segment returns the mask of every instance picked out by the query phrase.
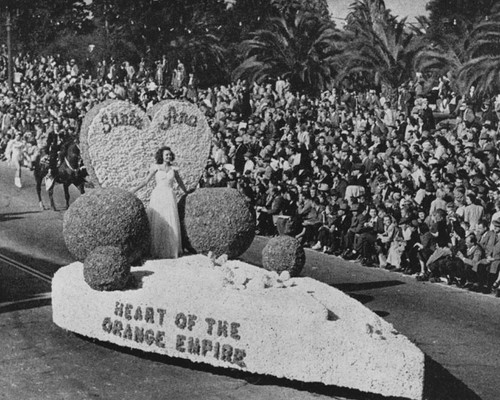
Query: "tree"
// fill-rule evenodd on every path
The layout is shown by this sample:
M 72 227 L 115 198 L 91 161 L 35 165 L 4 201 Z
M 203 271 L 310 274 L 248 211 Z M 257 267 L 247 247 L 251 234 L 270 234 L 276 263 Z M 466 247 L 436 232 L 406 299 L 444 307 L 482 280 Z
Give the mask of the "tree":
M 271 0 L 272 6 L 284 16 L 287 21 L 291 21 L 300 13 L 310 13 L 321 19 L 325 20 L 329 19 L 329 11 L 328 4 L 326 0 Z
M 494 65 L 487 66 L 499 45 L 492 42 L 491 29 L 495 29 L 495 24 L 492 19 L 490 24 L 486 23 L 495 13 L 499 9 L 499 5 L 492 0 L 458 0 L 431 0 L 427 6 L 430 13 L 429 19 L 420 18 L 421 23 L 419 41 L 419 47 L 414 65 L 415 69 L 426 74 L 447 74 L 455 82 L 456 90 L 465 93 L 474 81 L 483 88 L 481 76 L 490 79 L 494 76 Z M 485 41 L 490 45 L 484 46 Z
M 410 78 L 412 59 L 416 49 L 413 40 L 413 35 L 405 29 L 405 19 L 399 21 L 386 9 L 383 0 L 357 0 L 351 7 L 351 11 L 347 18 L 345 45 L 345 50 L 336 60 L 336 67 L 339 71 L 337 78 L 339 82 L 346 78 L 358 76 L 369 77 L 364 81 L 370 81 L 378 85 L 384 84 L 394 89 Z
M 101 26 L 102 31 L 105 36 L 109 54 L 122 59 L 126 56 L 126 51 L 121 54 L 116 49 L 125 48 L 130 50 L 127 59 L 132 61 L 136 58 L 144 57 L 149 65 L 163 55 L 167 56 L 170 68 L 177 66 L 177 60 L 181 59 L 190 72 L 195 72 L 202 83 L 208 84 L 225 78 L 225 52 L 220 43 L 219 27 L 221 26 L 225 7 L 223 3 L 217 0 L 172 0 L 168 2 L 156 0 L 94 0 L 91 5 L 97 24 Z
M 10 12 L 12 19 L 12 30 L 14 38 L 18 48 L 32 51 L 43 50 L 49 44 L 57 38 L 66 35 L 72 35 L 84 33 L 88 33 L 91 28 L 89 9 L 87 4 L 82 0 L 7 0 L 6 7 Z
M 413 65 L 414 70 L 422 73 L 425 75 L 437 76 L 448 75 L 455 78 L 465 59 L 464 44 L 465 38 L 460 38 L 451 33 L 442 32 L 438 35 L 435 35 L 431 27 L 431 23 L 429 19 L 425 17 L 421 17 L 417 19 L 419 25 L 413 25 L 412 29 L 414 33 L 414 43 L 416 47 L 416 52 Z
M 233 78 L 245 78 L 251 81 L 259 81 L 280 76 L 288 78 L 295 89 L 317 93 L 325 88 L 332 80 L 331 58 L 340 51 L 334 44 L 339 40 L 340 34 L 335 28 L 333 22 L 322 19 L 316 15 L 304 12 L 299 12 L 291 25 L 283 18 L 272 18 L 267 22 L 268 27 L 254 32 L 251 39 L 245 40 L 241 45 L 241 49 L 243 61 L 233 72 Z
M 497 0 L 430 0 L 425 8 L 429 11 L 429 17 L 431 30 L 435 29 L 437 33 L 451 33 L 459 35 L 467 33 L 462 30 L 464 26 L 470 30 L 478 22 L 491 13 L 492 8 Z
M 463 92 L 468 91 L 471 86 L 475 86 L 477 93 L 484 95 L 491 95 L 500 93 L 500 11 L 484 20 L 475 27 L 467 41 L 465 49 L 467 60 L 458 72 L 458 82 Z

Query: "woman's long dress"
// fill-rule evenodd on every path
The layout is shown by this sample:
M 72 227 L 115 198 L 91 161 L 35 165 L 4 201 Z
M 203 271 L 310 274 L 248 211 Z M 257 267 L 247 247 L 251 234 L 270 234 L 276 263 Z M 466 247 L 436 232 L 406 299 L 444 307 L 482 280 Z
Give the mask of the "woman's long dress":
M 167 171 L 163 170 L 160 166 L 156 164 L 152 166 L 156 171 L 155 177 L 156 181 L 156 186 L 152 192 L 147 213 L 150 225 L 151 233 L 151 256 L 158 259 L 177 258 L 182 251 L 180 223 L 176 197 L 173 189 L 175 180 L 175 172 L 172 167 Z

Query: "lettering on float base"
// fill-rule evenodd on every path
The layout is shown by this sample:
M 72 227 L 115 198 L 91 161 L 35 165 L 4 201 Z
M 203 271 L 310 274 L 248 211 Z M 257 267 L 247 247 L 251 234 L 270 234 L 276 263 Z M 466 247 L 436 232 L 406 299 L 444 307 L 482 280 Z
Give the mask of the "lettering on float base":
M 165 318 L 167 310 L 160 308 L 136 306 L 132 304 L 117 301 L 114 310 L 114 316 L 122 319 L 115 319 L 106 316 L 102 322 L 102 330 L 106 333 L 121 338 L 125 341 L 133 341 L 140 344 L 144 343 L 150 346 L 156 346 L 160 348 L 165 348 L 166 332 L 160 328 L 166 323 Z M 211 339 L 183 335 L 178 333 L 174 339 L 176 351 L 202 357 L 209 357 L 245 368 L 245 362 L 246 350 L 235 347 L 230 344 Z M 241 325 L 236 322 L 231 322 L 207 317 L 200 320 L 197 315 L 181 312 L 176 314 L 172 322 L 179 330 L 193 331 L 198 321 L 202 321 L 205 325 L 202 330 L 208 335 L 217 338 L 229 338 L 240 341 L 239 329 Z M 133 320 L 151 325 L 150 329 L 134 325 L 128 322 Z

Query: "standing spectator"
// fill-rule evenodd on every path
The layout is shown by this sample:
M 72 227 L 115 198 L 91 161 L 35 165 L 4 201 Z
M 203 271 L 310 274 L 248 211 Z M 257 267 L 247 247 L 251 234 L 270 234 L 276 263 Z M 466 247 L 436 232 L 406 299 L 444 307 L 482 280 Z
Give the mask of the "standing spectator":
M 244 169 L 246 161 L 245 159 L 245 155 L 248 151 L 247 145 L 243 143 L 243 137 L 239 136 L 235 138 L 236 144 L 236 148 L 234 153 L 233 162 L 232 162 L 234 166 L 237 173 L 242 174 L 244 173 Z
M 476 197 L 473 193 L 468 193 L 465 198 L 467 204 L 464 210 L 463 218 L 465 222 L 469 223 L 470 229 L 474 230 L 479 222 L 483 217 L 484 213 L 484 209 L 482 205 L 477 204 L 478 202 Z
M 422 104 L 421 116 L 422 122 L 422 132 L 424 131 L 431 132 L 435 130 L 435 122 L 433 114 L 433 111 L 430 109 L 429 104 L 427 99 L 423 99 Z
M 79 74 L 79 68 L 77 64 L 75 59 L 71 59 L 70 61 L 69 68 L 69 75 L 72 77 L 77 77 Z

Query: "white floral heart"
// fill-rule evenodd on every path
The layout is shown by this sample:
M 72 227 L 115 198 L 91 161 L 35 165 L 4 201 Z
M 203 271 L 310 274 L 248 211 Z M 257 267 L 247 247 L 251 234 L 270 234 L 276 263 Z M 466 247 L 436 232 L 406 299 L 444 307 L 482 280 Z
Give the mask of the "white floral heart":
M 170 146 L 176 157 L 173 165 L 178 167 L 181 176 L 188 189 L 195 188 L 206 165 L 210 150 L 212 134 L 204 115 L 197 107 L 191 103 L 173 100 L 160 102 L 149 110 L 147 114 L 137 106 L 126 101 L 110 100 L 97 105 L 88 112 L 83 121 L 80 136 L 80 142 L 83 160 L 92 181 L 99 187 L 119 187 L 129 190 L 141 183 L 147 175 L 151 166 L 155 161 L 155 153 L 161 146 Z M 137 193 L 140 199 L 147 205 L 154 185 L 153 181 Z

